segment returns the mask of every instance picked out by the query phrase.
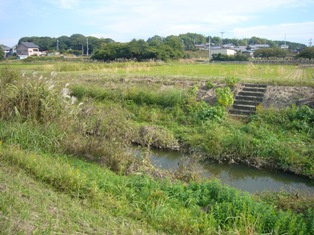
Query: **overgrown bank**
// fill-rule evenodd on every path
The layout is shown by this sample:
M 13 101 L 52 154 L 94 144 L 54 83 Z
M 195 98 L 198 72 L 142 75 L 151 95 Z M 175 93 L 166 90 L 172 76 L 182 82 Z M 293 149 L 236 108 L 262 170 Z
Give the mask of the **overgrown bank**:
M 228 86 L 216 87 L 210 83 L 206 84 L 207 89 L 217 93 L 218 103 L 214 105 L 209 105 L 197 97 L 198 89 L 196 85 L 183 88 L 179 86 L 166 86 L 162 84 L 149 84 L 149 88 L 144 84 L 114 84 L 114 88 L 109 86 L 98 87 L 77 85 L 72 88 L 72 94 L 80 98 L 89 97 L 103 105 L 120 104 L 131 113 L 132 121 L 138 126 L 145 126 L 147 130 L 153 130 L 157 127 L 164 129 L 166 143 L 172 143 L 167 136 L 172 135 L 177 139 L 182 147 L 186 147 L 219 161 L 240 162 L 257 167 L 270 167 L 292 172 L 312 178 L 314 174 L 313 144 L 314 116 L 313 110 L 307 106 L 296 107 L 292 106 L 279 110 L 270 108 L 266 109 L 259 107 L 256 114 L 248 119 L 236 119 L 228 116 L 226 110 L 233 102 L 232 94 Z M 151 143 L 154 147 L 169 148 L 157 140 Z
M 213 150 L 218 151 L 214 144 L 220 143 L 229 127 L 257 135 L 259 130 L 252 132 L 260 123 L 243 128 L 260 117 L 263 122 L 270 123 L 265 132 L 274 127 L 275 119 L 268 113 L 265 118 L 261 115 L 247 123 L 226 118 L 226 109 L 218 105 L 210 107 L 196 98 L 197 87 L 186 89 L 170 89 L 135 87 L 129 90 L 102 88 L 88 90 L 83 86 L 72 87 L 58 85 L 53 79 L 41 77 L 37 75 L 24 77 L 12 70 L 6 70 L 1 74 L 0 119 L 0 177 L 5 180 L 1 181 L 0 206 L 1 211 L 0 222 L 0 233 L 40 233 L 44 231 L 48 233 L 75 231 L 83 233 L 115 231 L 119 233 L 134 234 L 138 233 L 201 234 L 255 234 L 268 233 L 311 234 L 313 230 L 313 207 L 308 207 L 301 212 L 283 211 L 264 202 L 257 202 L 251 195 L 223 186 L 218 182 L 184 183 L 168 179 L 155 180 L 147 175 L 157 173 L 147 162 L 145 157 L 135 158 L 128 151 L 131 142 L 136 138 L 141 138 L 143 145 L 157 144 L 167 147 L 167 143 L 179 141 L 184 144 L 206 152 L 205 146 L 212 146 Z M 293 109 L 288 112 L 296 122 L 286 128 L 284 133 L 295 133 L 297 142 L 302 136 L 304 141 L 309 141 L 309 133 L 313 135 L 312 128 L 307 119 L 307 111 L 302 109 Z M 61 203 L 43 203 L 43 207 L 35 206 L 31 199 L 46 201 L 58 196 L 67 201 L 72 198 L 78 205 L 72 208 Z M 196 141 L 203 135 L 211 145 L 199 145 L 202 141 Z M 230 102 L 229 89 L 223 89 L 225 97 L 224 102 Z M 40 220 L 38 214 L 47 216 L 49 222 Z M 69 92 L 79 97 L 83 103 L 79 103 Z M 278 124 L 285 123 L 289 120 L 278 118 Z M 241 151 L 249 153 L 250 148 L 244 146 Z M 60 221 L 56 219 L 59 212 L 64 220 Z M 24 185 L 20 175 L 29 183 Z M 94 215 L 105 216 L 105 221 Z M 48 189 L 49 195 L 40 197 L 38 195 L 45 195 Z M 81 158 L 98 163 L 89 163 Z M 38 194 L 34 193 L 31 188 L 38 190 Z M 291 117 L 283 113 L 281 117 Z M 10 176 L 17 180 L 11 182 Z M 306 169 L 301 161 L 302 170 Z M 69 215 L 63 211 L 71 211 Z

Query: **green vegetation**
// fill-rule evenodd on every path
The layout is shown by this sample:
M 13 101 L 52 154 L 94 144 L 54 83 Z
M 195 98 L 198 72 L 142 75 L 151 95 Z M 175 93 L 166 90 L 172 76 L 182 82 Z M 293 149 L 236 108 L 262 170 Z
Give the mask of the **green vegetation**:
M 57 51 L 57 43 L 59 50 L 62 54 L 87 55 L 87 49 L 86 44 L 88 38 L 89 48 L 89 56 L 105 45 L 110 46 L 109 44 L 116 42 L 112 39 L 108 38 L 98 38 L 91 36 L 85 36 L 81 34 L 74 34 L 70 36 L 62 36 L 57 38 L 45 37 L 22 37 L 18 42 L 33 42 L 39 46 L 40 51 Z M 245 46 L 257 44 L 268 44 L 272 48 L 277 48 L 281 45 L 285 44 L 289 46 L 289 50 L 294 51 L 306 48 L 306 45 L 287 41 L 274 41 L 263 38 L 254 37 L 241 39 L 229 38 L 222 38 L 215 36 L 210 38 L 211 43 L 216 46 L 220 46 L 222 44 L 232 44 L 236 46 Z M 186 51 L 196 51 L 195 45 L 208 43 L 208 38 L 203 35 L 195 33 L 186 33 L 175 37 L 179 39 L 180 44 L 182 44 L 182 48 Z M 162 36 L 155 35 L 146 41 L 140 40 L 133 40 L 130 44 L 135 41 L 148 43 L 149 46 L 154 46 L 161 45 L 165 39 L 173 37 L 173 36 L 162 37 Z
M 153 168 L 145 154 L 137 157 L 130 153 L 130 143 L 135 142 L 141 144 L 148 152 L 150 146 L 165 148 L 174 148 L 178 145 L 218 160 L 241 162 L 259 167 L 272 167 L 314 178 L 313 146 L 314 142 L 314 112 L 310 107 L 292 107 L 278 111 L 259 109 L 256 115 L 248 119 L 234 119 L 227 116 L 227 109 L 233 102 L 232 87 L 246 78 L 233 74 L 231 68 L 248 69 L 247 65 L 229 68 L 230 74 L 204 79 L 215 66 L 182 64 L 138 63 L 89 63 L 59 62 L 43 64 L 15 64 L 2 65 L 0 78 L 0 233 L 7 234 L 77 233 L 166 234 L 258 234 L 266 233 L 281 234 L 310 234 L 314 232 L 313 207 L 309 199 L 304 201 L 308 206 L 281 206 L 275 195 L 253 196 L 225 186 L 217 181 L 193 182 L 194 177 L 179 170 L 171 175 Z M 204 89 L 209 92 L 217 93 L 217 103 L 211 105 L 199 99 L 198 94 Z M 310 79 L 302 77 L 288 83 L 302 82 L 312 84 Z M 269 73 L 278 71 L 278 66 L 268 66 Z M 185 77 L 175 77 L 183 71 L 189 71 Z M 293 72 L 294 66 L 281 67 Z M 261 75 L 256 78 L 260 83 L 265 82 Z M 158 68 L 164 76 L 157 77 Z M 218 65 L 225 68 L 228 73 L 228 66 Z M 61 72 L 54 73 L 59 66 Z M 187 180 L 182 182 L 176 179 Z
M 130 60 L 145 61 L 153 59 L 167 61 L 171 59 L 178 59 L 183 57 L 183 49 L 179 37 L 169 36 L 163 40 L 155 42 L 157 40 L 152 40 L 147 43 L 143 40 L 135 40 L 135 39 L 128 43 L 114 43 L 108 44 L 104 46 L 97 50 L 91 58 L 93 59 L 105 61 L 126 60 Z
M 120 102 L 130 113 L 134 122 L 161 126 L 171 131 L 181 144 L 197 149 L 211 157 L 221 161 L 232 160 L 244 162 L 259 167 L 272 167 L 308 176 L 314 178 L 313 161 L 313 126 L 314 114 L 312 109 L 305 106 L 300 108 L 294 107 L 279 111 L 270 109 L 266 110 L 260 109 L 257 114 L 246 121 L 235 120 L 230 118 L 226 118 L 226 107 L 233 104 L 233 97 L 229 87 L 220 88 L 216 89 L 218 104 L 214 106 L 210 106 L 204 102 L 196 99 L 197 90 L 196 86 L 182 92 L 177 91 L 173 89 L 160 91 L 157 86 L 152 90 L 124 85 L 125 89 L 120 87 L 112 92 L 110 88 L 106 89 L 86 88 L 82 86 L 74 86 L 72 91 L 74 96 L 81 97 L 87 96 L 101 102 Z
M 303 51 L 302 49 L 301 53 L 296 57 L 301 58 L 314 59 L 314 47 L 308 47 L 310 48 L 305 48 Z
M 284 49 L 274 48 L 261 48 L 263 49 L 259 49 L 254 52 L 254 57 L 259 58 L 268 58 L 266 59 L 273 58 L 285 58 L 287 55 L 288 51 Z
M 240 193 L 234 189 L 224 187 L 218 182 L 193 183 L 186 185 L 179 182 L 156 181 L 144 176 L 131 176 L 127 177 L 119 176 L 96 165 L 63 156 L 53 156 L 30 153 L 25 153 L 15 148 L 3 149 L 0 154 L 1 164 L 0 176 L 3 180 L 5 189 L 1 191 L 1 210 L 3 215 L 0 220 L 2 232 L 45 232 L 52 233 L 65 230 L 73 232 L 94 231 L 130 231 L 126 234 L 136 233 L 140 229 L 145 233 L 163 233 L 180 234 L 184 233 L 199 234 L 211 234 L 233 232 L 250 234 L 271 233 L 308 234 L 313 228 L 313 222 L 291 212 L 276 211 L 273 207 L 264 203 L 254 201 L 250 195 Z M 31 199 L 33 195 L 44 204 L 35 205 Z M 35 190 L 31 190 L 28 185 L 24 185 L 24 181 L 33 182 Z M 40 216 L 33 216 L 33 213 L 44 213 L 49 223 Z M 12 182 L 8 176 L 20 175 Z M 74 202 L 67 204 L 70 197 L 74 198 Z M 60 201 L 55 198 L 60 196 L 65 202 Z M 46 210 L 48 200 L 50 205 Z M 60 217 L 53 216 L 60 213 Z M 75 201 L 76 206 L 72 207 Z M 21 197 L 18 192 L 22 193 Z
M 235 55 L 224 55 L 220 53 L 216 54 L 213 54 L 212 56 L 212 60 L 215 61 L 249 61 L 249 57 L 248 55 L 244 55 L 240 53 L 238 53 Z
M 1 47 L 0 49 L 0 61 L 4 60 L 5 58 L 5 54 L 3 50 L 2 49 Z

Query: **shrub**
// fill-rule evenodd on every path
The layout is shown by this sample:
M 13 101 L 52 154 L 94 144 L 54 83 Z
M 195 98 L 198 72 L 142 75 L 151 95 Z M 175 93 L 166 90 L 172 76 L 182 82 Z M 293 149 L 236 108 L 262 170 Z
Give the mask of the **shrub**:
M 235 77 L 226 77 L 224 80 L 227 86 L 231 88 L 235 86 L 239 81 L 239 79 Z
M 216 89 L 217 99 L 219 104 L 225 107 L 229 107 L 233 105 L 234 101 L 233 93 L 231 91 L 229 87 L 226 87 L 222 88 L 218 88 Z
M 219 106 L 220 105 L 214 106 L 210 106 L 204 102 L 202 102 L 201 108 L 199 112 L 198 113 L 198 118 L 201 120 L 207 120 L 207 119 L 215 121 L 222 121 L 226 115 L 227 113 L 225 107 Z

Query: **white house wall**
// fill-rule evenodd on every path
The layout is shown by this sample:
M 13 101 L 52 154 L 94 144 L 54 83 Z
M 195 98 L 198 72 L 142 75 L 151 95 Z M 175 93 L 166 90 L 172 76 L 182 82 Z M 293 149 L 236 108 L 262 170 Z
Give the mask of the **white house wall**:
M 235 55 L 236 53 L 236 51 L 231 49 L 226 49 L 222 48 L 220 49 L 215 49 L 211 51 L 211 54 L 215 54 L 230 55 Z

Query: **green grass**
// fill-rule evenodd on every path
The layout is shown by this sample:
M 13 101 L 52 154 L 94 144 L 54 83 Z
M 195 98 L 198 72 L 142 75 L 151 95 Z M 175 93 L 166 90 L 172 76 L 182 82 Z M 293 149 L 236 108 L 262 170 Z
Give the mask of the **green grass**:
M 297 85 L 314 86 L 313 79 L 313 68 L 294 65 L 284 65 L 254 64 L 250 63 L 244 64 L 221 64 L 181 63 L 177 62 L 169 63 L 163 63 L 145 62 L 141 63 L 131 62 L 120 63 L 80 62 L 60 62 L 46 62 L 23 63 L 19 62 L 1 63 L 0 68 L 7 66 L 24 71 L 38 71 L 42 73 L 58 72 L 60 78 L 64 76 L 67 77 L 69 73 L 78 78 L 83 76 L 96 78 L 106 77 L 110 74 L 111 78 L 128 78 L 133 77 L 144 78 L 148 77 L 159 80 L 191 80 L 198 81 L 202 80 L 221 81 L 226 77 L 236 77 L 240 79 L 240 82 L 249 82 L 270 84 L 279 85 Z
M 73 86 L 73 94 L 81 98 L 87 96 L 99 101 L 105 106 L 114 103 L 119 103 L 131 113 L 132 122 L 142 125 L 155 125 L 163 127 L 172 133 L 178 139 L 182 146 L 187 146 L 217 160 L 233 161 L 251 164 L 257 167 L 270 167 L 292 172 L 314 178 L 314 173 L 313 150 L 312 152 L 314 130 L 313 126 L 314 114 L 312 109 L 304 107 L 299 108 L 295 107 L 284 109 L 280 111 L 272 109 L 259 110 L 256 116 L 252 116 L 250 120 L 236 120 L 231 117 L 225 118 L 225 111 L 221 113 L 217 106 L 210 106 L 203 102 L 196 102 L 194 87 L 186 89 L 181 92 L 174 92 L 176 88 L 166 90 L 156 85 L 151 90 L 141 85 L 124 85 L 120 86 L 115 89 L 109 88 L 98 88 L 78 86 Z M 176 94 L 177 99 L 167 99 Z M 172 102 L 164 102 L 168 100 Z
M 277 203 L 258 202 L 251 195 L 223 186 L 217 181 L 192 182 L 186 183 L 165 178 L 157 180 L 147 175 L 156 175 L 154 169 L 142 159 L 136 159 L 127 153 L 131 141 L 137 138 L 144 143 L 173 142 L 180 141 L 181 145 L 199 151 L 219 160 L 233 160 L 248 162 L 258 167 L 271 165 L 276 168 L 290 171 L 310 177 L 314 176 L 313 147 L 313 109 L 292 107 L 281 111 L 259 109 L 258 114 L 248 119 L 225 118 L 226 110 L 197 101 L 198 86 L 193 85 L 203 80 L 216 79 L 217 73 L 225 71 L 234 76 L 232 72 L 252 65 L 165 64 L 147 63 L 98 64 L 65 62 L 61 72 L 47 80 L 31 72 L 34 67 L 13 66 L 4 64 L 0 79 L 0 111 L 0 234 L 104 233 L 123 234 L 257 234 L 265 233 L 282 234 L 310 234 L 314 231 L 313 210 L 311 206 L 301 211 L 290 211 L 290 207 L 282 211 L 276 207 Z M 275 73 L 272 82 L 310 84 L 314 83 L 292 67 L 268 66 L 269 74 Z M 63 83 L 74 82 L 72 92 L 85 103 L 78 105 L 72 97 L 61 97 L 59 89 L 64 88 Z M 59 63 L 37 65 L 43 75 L 49 75 Z M 288 74 L 291 82 L 276 76 Z M 17 71 L 26 71 L 25 77 L 21 77 Z M 261 75 L 256 81 L 262 83 L 264 79 Z M 222 82 L 226 78 L 217 78 Z M 190 82 L 186 85 L 183 80 Z M 209 68 L 216 69 L 210 72 Z
M 52 187 L 28 174 L 25 170 L 0 160 L 0 234 L 156 234 L 156 232 L 147 225 L 135 220 L 131 219 L 126 216 L 113 214 L 114 208 L 119 205 L 119 201 L 108 196 L 103 198 L 109 205 L 100 207 L 95 205 L 89 200 L 84 200 L 59 191 Z
M 0 221 L 3 225 L 0 231 L 4 233 L 10 231 L 24 233 L 32 233 L 45 231 L 49 233 L 55 233 L 59 231 L 70 231 L 87 232 L 93 229 L 97 232 L 111 231 L 124 232 L 128 230 L 127 234 L 133 234 L 142 229 L 143 233 L 155 233 L 153 232 L 172 234 L 217 234 L 220 229 L 224 234 L 233 232 L 251 234 L 267 233 L 272 232 L 281 234 L 287 232 L 291 234 L 308 234 L 313 228 L 313 222 L 291 212 L 277 211 L 274 207 L 261 202 L 257 202 L 248 194 L 243 194 L 236 190 L 222 186 L 218 181 L 186 184 L 166 180 L 156 181 L 144 176 L 119 176 L 97 165 L 64 156 L 49 155 L 22 151 L 15 147 L 9 146 L 3 146 L 0 155 L 0 173 L 2 190 L 0 205 L 2 215 Z M 58 201 L 55 197 L 60 197 Z M 69 202 L 72 197 L 73 202 Z

